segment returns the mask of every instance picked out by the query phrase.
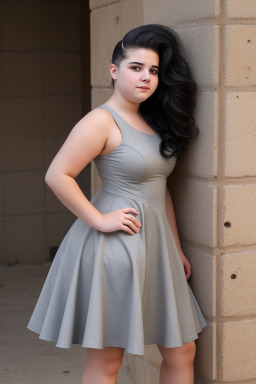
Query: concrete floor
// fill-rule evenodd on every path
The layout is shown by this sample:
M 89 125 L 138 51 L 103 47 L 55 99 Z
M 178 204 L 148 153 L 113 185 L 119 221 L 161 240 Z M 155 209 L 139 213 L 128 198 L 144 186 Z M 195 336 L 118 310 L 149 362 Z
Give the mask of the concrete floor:
M 80 384 L 83 370 L 86 360 L 86 349 L 78 345 L 72 345 L 72 349 L 65 349 L 57 348 L 54 343 L 40 340 L 37 335 L 26 328 L 36 302 L 47 274 L 50 267 L 50 263 L 43 263 L 42 265 L 1 267 L 0 270 L 0 383 L 3 384 L 58 384 Z M 118 383 L 129 384 L 121 368 L 118 374 Z

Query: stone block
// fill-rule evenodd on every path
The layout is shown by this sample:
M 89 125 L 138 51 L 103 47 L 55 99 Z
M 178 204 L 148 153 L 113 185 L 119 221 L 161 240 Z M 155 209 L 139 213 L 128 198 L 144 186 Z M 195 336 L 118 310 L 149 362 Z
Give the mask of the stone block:
M 41 60 L 41 54 L 37 52 L 0 52 L 0 96 L 20 96 L 41 95 L 42 89 L 41 79 L 42 75 Z
M 95 8 L 106 7 L 104 6 L 112 5 L 114 3 L 118 3 L 121 1 L 119 0 L 89 0 L 89 6 L 91 10 Z
M 0 49 L 7 50 L 27 50 L 40 49 L 40 5 L 34 1 L 11 1 L 5 0 L 0 2 L 1 26 L 1 32 Z
M 223 172 L 224 176 L 236 177 L 249 176 L 256 176 L 256 150 L 255 152 L 256 142 L 255 126 L 256 116 L 256 94 L 251 92 L 231 92 L 226 94 L 225 101 L 224 128 L 223 139 L 220 141 L 223 143 L 224 157 Z
M 70 227 L 74 222 L 78 218 L 69 211 L 68 212 L 62 213 L 47 214 L 46 217 L 46 223 L 47 249 L 52 246 L 56 246 L 60 245 Z
M 183 251 L 190 263 L 191 267 L 191 275 L 188 282 L 194 294 L 205 317 L 213 321 L 216 315 L 216 288 L 215 284 L 216 278 L 216 260 L 217 256 L 207 253 L 199 248 L 186 243 L 182 243 L 182 247 Z
M 121 25 L 120 23 L 121 29 L 121 38 L 129 31 L 132 29 L 145 24 L 143 18 L 143 0 L 121 0 L 120 5 Z
M 176 218 L 179 233 L 181 240 L 190 241 L 191 243 L 200 244 L 211 247 L 216 246 L 216 218 L 217 196 L 217 187 L 212 182 L 199 180 L 185 177 L 172 173 L 168 179 L 168 184 L 175 208 Z
M 247 320 L 220 322 L 218 326 L 218 343 L 219 345 L 217 358 L 218 360 L 218 377 L 220 381 L 228 382 L 232 381 L 255 380 L 256 374 L 256 347 L 255 349 L 256 341 L 256 319 L 249 319 Z
M 219 82 L 219 39 L 220 27 L 217 25 L 208 25 L 204 26 L 199 26 L 184 28 L 175 28 L 175 30 L 181 38 L 183 54 L 189 65 L 193 76 L 196 82 L 200 86 L 218 86 Z
M 162 356 L 157 345 L 146 345 L 145 348 L 145 358 L 149 364 L 153 365 L 155 368 L 159 369 L 162 362 Z
M 46 211 L 48 213 L 58 213 L 69 212 L 68 210 L 61 202 L 53 192 L 48 186 L 49 185 L 45 184 Z M 84 169 L 75 179 L 85 196 L 90 200 L 90 193 L 91 188 L 90 183 L 90 163 L 88 166 L 84 168 Z M 56 154 L 58 150 L 56 147 Z M 55 154 L 52 153 L 53 158 Z M 44 175 L 44 177 L 46 172 L 45 170 Z
M 79 52 L 44 52 L 43 57 L 44 83 L 44 92 L 47 94 L 79 94 L 81 91 L 81 60 Z
M 256 4 L 255 0 L 242 0 L 244 1 L 238 0 L 224 0 L 223 5 L 224 9 L 225 17 L 230 18 L 256 18 Z
M 1 127 L 2 127 L 1 134 L 1 140 L 4 139 L 18 140 L 22 138 L 31 137 L 40 137 L 42 134 L 42 101 L 38 98 L 0 98 L 0 105 Z
M 46 259 L 45 238 L 44 214 L 30 214 L 32 215 L 11 216 L 6 218 L 7 224 L 6 234 L 7 238 L 8 260 L 10 262 L 15 261 L 19 261 L 23 263 L 31 262 L 34 263 L 39 261 L 43 261 Z
M 195 358 L 194 363 L 195 376 L 201 378 L 204 383 L 203 377 L 210 382 L 214 382 L 217 378 L 217 363 L 216 358 L 217 354 L 216 349 L 216 323 L 212 323 L 207 321 L 207 327 L 203 329 L 203 330 L 198 336 L 200 337 L 195 341 L 196 345 L 196 354 Z
M 256 316 L 256 282 L 255 278 L 256 274 L 256 252 L 244 252 L 246 251 L 239 253 L 226 254 L 218 257 L 218 264 L 219 262 L 217 282 L 218 290 L 218 312 L 220 317 L 235 317 Z
M 80 96 L 72 95 L 62 95 L 64 96 L 58 95 L 60 96 L 45 96 L 43 101 L 44 109 L 44 130 L 45 136 L 53 139 L 67 136 L 76 124 L 82 117 L 81 99 Z
M 188 146 L 183 159 L 176 163 L 176 171 L 180 174 L 190 174 L 205 178 L 212 178 L 217 175 L 218 157 L 217 149 L 218 147 L 218 134 L 217 136 L 219 121 L 219 98 L 217 92 L 207 92 L 198 92 L 197 103 L 194 116 L 196 124 L 199 128 L 199 132 L 196 138 L 191 141 Z
M 91 35 L 93 38 L 91 45 L 91 85 L 93 86 L 106 87 L 111 86 L 112 80 L 109 70 L 109 66 L 111 65 L 112 57 L 112 53 L 115 46 L 122 37 L 121 35 L 120 16 L 120 4 L 118 3 L 99 9 L 91 11 L 91 22 L 90 27 Z M 97 43 L 97 46 L 93 46 Z
M 45 186 L 46 190 L 46 212 L 49 213 L 61 213 L 69 211 L 67 209 L 61 202 L 49 187 L 47 185 Z
M 255 65 L 256 57 L 256 44 L 254 43 L 256 39 L 256 25 L 230 25 L 225 27 L 224 28 L 223 46 L 224 58 L 224 82 L 226 86 L 256 86 L 256 69 Z
M 28 172 L 13 172 L 5 174 L 5 183 L 6 209 L 5 207 L 6 213 L 11 215 L 29 213 L 43 213 L 44 209 L 44 180 L 42 171 L 30 171 Z
M 255 244 L 255 236 L 256 224 L 255 220 L 256 214 L 256 202 L 255 198 L 256 190 L 256 184 L 244 182 L 246 183 L 235 185 L 227 185 L 220 188 L 219 196 L 221 204 L 219 216 L 219 243 L 221 247 L 234 246 L 240 246 L 244 245 Z
M 56 155 L 59 150 L 64 143 L 66 139 L 67 135 L 61 135 L 63 136 L 56 137 L 52 136 L 52 137 L 49 136 L 44 138 L 44 149 L 45 153 L 44 160 L 44 165 L 45 173 L 53 159 Z
M 0 173 L 0 216 L 4 215 L 5 213 L 5 185 L 4 181 L 5 179 L 5 175 L 4 173 Z
M 80 50 L 80 11 L 78 2 L 50 2 L 46 1 L 42 3 L 42 48 L 45 50 Z M 69 79 L 68 75 L 65 82 Z
M 92 87 L 91 100 L 91 109 L 93 109 L 100 105 L 105 103 L 110 97 L 112 95 L 113 91 L 112 87 L 110 88 L 98 88 L 94 87 L 93 89 Z
M 8 261 L 7 247 L 6 230 L 6 218 L 4 217 L 0 217 L 0 265 L 6 265 Z
M 207 18 L 212 18 L 218 16 L 220 13 L 220 0 L 205 2 L 205 0 L 182 0 L 182 2 L 178 2 L 174 0 L 144 0 L 144 22 L 145 24 L 154 22 L 166 25 L 169 25 L 185 21 L 194 20 L 198 21 L 198 20 Z
M 11 138 L 0 140 L 0 170 L 5 172 L 9 171 L 28 170 L 33 170 L 42 169 L 44 161 L 43 145 L 43 141 L 42 137 L 38 136 L 39 137 L 28 137 L 16 139 Z

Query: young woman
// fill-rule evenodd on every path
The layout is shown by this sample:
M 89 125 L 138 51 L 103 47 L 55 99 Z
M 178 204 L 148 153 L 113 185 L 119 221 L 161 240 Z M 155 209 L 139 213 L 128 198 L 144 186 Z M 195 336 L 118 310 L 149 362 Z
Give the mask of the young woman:
M 171 28 L 156 24 L 149 24 L 130 30 L 114 48 L 110 73 L 114 87 L 113 93 L 107 101 L 84 116 L 74 127 L 49 167 L 45 178 L 46 182 L 63 204 L 78 217 L 64 238 L 54 259 L 31 319 L 28 328 L 39 334 L 41 339 L 55 342 L 59 347 L 68 348 L 75 343 L 87 348 L 86 364 L 82 380 L 82 384 L 114 384 L 125 352 L 132 354 L 144 355 L 144 345 L 157 344 L 163 359 L 160 372 L 160 384 L 190 384 L 194 382 L 193 364 L 195 353 L 195 339 L 207 324 L 187 281 L 191 273 L 191 267 L 181 248 L 172 200 L 166 182 L 176 163 L 177 159 L 181 158 L 189 141 L 198 131 L 192 115 L 195 102 L 195 84 L 187 64 L 181 53 L 179 37 Z M 102 187 L 89 203 L 74 179 L 93 159 L 102 180 Z

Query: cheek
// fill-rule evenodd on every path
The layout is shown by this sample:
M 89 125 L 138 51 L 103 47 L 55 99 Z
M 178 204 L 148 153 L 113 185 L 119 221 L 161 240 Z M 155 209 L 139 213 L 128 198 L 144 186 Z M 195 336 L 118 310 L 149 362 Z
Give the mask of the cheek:
M 139 80 L 139 74 L 135 72 L 129 72 L 127 76 L 127 78 L 128 82 L 132 83 L 136 83 L 137 84 Z

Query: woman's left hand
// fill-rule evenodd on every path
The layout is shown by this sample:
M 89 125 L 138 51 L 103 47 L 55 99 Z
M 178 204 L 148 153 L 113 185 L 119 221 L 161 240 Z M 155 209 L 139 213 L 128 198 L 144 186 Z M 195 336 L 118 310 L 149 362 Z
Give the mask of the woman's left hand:
M 184 269 L 186 277 L 187 281 L 188 280 L 191 274 L 191 266 L 188 260 L 184 254 L 185 253 L 179 253 Z

